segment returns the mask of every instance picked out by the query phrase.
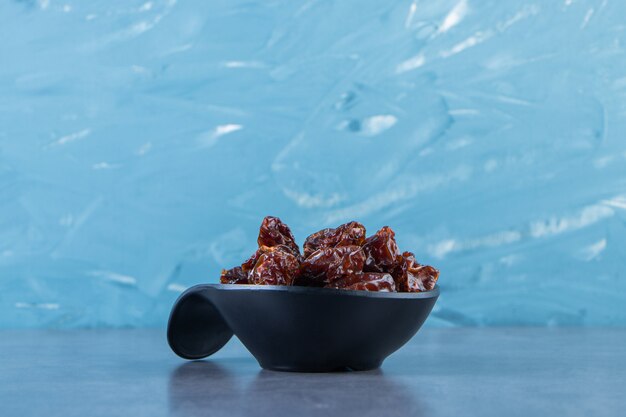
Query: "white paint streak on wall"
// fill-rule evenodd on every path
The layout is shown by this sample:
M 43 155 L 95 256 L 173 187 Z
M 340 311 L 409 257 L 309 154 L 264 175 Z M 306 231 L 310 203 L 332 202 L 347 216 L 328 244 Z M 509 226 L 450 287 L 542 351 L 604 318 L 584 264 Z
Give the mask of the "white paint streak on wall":
M 590 261 L 595 259 L 606 249 L 607 245 L 607 239 L 602 239 L 590 245 L 583 249 L 581 255 L 582 259 L 586 261 Z
M 455 5 L 451 11 L 447 14 L 438 30 L 439 33 L 444 33 L 460 23 L 464 18 L 467 14 L 469 10 L 467 0 L 461 0 Z
M 392 115 L 376 115 L 364 119 L 362 123 L 361 130 L 362 134 L 366 136 L 374 136 L 379 134 L 391 128 L 396 124 L 398 119 Z
M 617 196 L 607 200 L 603 200 L 602 203 L 610 207 L 626 210 L 626 196 Z
M 267 67 L 264 63 L 256 61 L 240 61 L 234 60 L 232 61 L 228 61 L 222 62 L 222 66 L 226 68 L 236 69 L 241 68 L 253 68 L 255 69 Z
M 420 53 L 404 61 L 398 65 L 396 69 L 396 73 L 400 74 L 406 72 L 416 69 L 424 65 L 425 61 L 424 55 Z
M 480 31 L 458 43 L 448 50 L 445 50 L 440 53 L 440 57 L 446 58 L 459 53 L 467 49 L 477 45 L 483 42 L 491 37 L 493 33 L 489 31 L 484 32 Z
M 205 148 L 214 146 L 219 138 L 223 136 L 243 129 L 243 126 L 238 124 L 225 124 L 223 125 L 219 125 L 214 129 L 210 131 L 204 133 L 199 136 L 197 140 L 200 146 Z
M 95 277 L 99 277 L 111 282 L 124 285 L 131 286 L 135 286 L 137 283 L 137 279 L 131 276 L 109 271 L 92 271 L 91 275 Z
M 594 9 L 592 8 L 590 8 L 585 15 L 581 24 L 581 29 L 584 29 L 588 24 L 594 13 Z
M 472 169 L 468 166 L 460 165 L 450 172 L 443 174 L 427 175 L 416 177 L 399 178 L 396 186 L 367 198 L 363 202 L 344 208 L 329 212 L 326 216 L 326 223 L 331 224 L 352 219 L 366 216 L 388 207 L 392 206 L 400 202 L 410 200 L 420 193 L 435 189 L 440 189 L 450 183 L 455 182 L 465 181 L 472 175 Z
M 83 130 L 70 134 L 64 136 L 60 138 L 51 144 L 51 146 L 61 146 L 82 139 L 86 137 L 91 133 L 91 129 L 83 129 Z
M 497 232 L 483 237 L 468 239 L 448 238 L 428 246 L 428 253 L 435 258 L 442 259 L 451 253 L 482 248 L 495 247 L 520 241 L 527 236 L 534 239 L 544 238 L 588 227 L 602 220 L 614 216 L 614 210 L 609 205 L 626 209 L 626 199 L 621 200 L 616 198 L 594 205 L 585 207 L 578 213 L 573 215 L 560 217 L 552 217 L 546 220 L 535 221 L 530 223 L 528 232 L 517 230 Z M 606 239 L 602 240 L 584 249 L 582 257 L 587 260 L 593 259 L 606 248 Z
M 451 252 L 457 252 L 467 250 L 472 250 L 480 248 L 496 247 L 515 242 L 521 240 L 522 236 L 519 231 L 502 231 L 504 232 L 499 232 L 479 238 L 462 241 L 454 239 L 447 239 L 428 247 L 428 251 L 431 256 L 441 259 Z
M 167 286 L 167 290 L 170 291 L 180 293 L 184 292 L 188 287 L 181 284 L 175 283 L 171 283 Z
M 405 28 L 411 28 L 413 24 L 413 19 L 417 10 L 417 5 L 416 1 L 413 1 L 410 6 L 409 9 L 405 22 Z
M 92 165 L 92 169 L 97 170 L 105 170 L 119 168 L 119 165 L 115 164 L 110 164 L 106 162 L 100 162 Z
M 14 304 L 15 308 L 24 309 L 34 308 L 38 309 L 47 310 L 58 310 L 61 306 L 57 303 L 35 303 L 21 302 L 17 302 Z
M 327 208 L 335 206 L 343 200 L 342 196 L 337 193 L 333 193 L 329 196 L 325 198 L 322 194 L 314 195 L 304 192 L 286 188 L 283 188 L 284 195 L 296 203 L 299 207 L 306 208 Z
M 584 208 L 581 212 L 575 215 L 562 217 L 553 217 L 547 220 L 540 221 L 536 221 L 530 224 L 530 237 L 537 238 L 551 236 L 574 230 L 580 229 L 591 225 L 614 215 L 614 210 L 604 205 L 593 205 Z

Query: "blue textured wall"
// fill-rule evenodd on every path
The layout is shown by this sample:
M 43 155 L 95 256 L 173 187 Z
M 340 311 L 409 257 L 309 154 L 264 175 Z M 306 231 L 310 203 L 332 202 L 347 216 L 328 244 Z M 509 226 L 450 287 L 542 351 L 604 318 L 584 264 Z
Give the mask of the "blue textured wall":
M 443 293 L 429 325 L 626 325 L 626 3 L 619 1 L 318 1 L 39 1 L 0 2 L 0 327 L 163 326 L 172 301 L 183 288 L 202 281 L 216 282 L 221 268 L 237 264 L 253 250 L 259 221 L 266 214 L 278 215 L 291 225 L 300 242 L 312 231 L 355 218 L 373 231 L 385 223 L 396 229 L 401 248 L 415 250 L 419 260 L 439 266 Z

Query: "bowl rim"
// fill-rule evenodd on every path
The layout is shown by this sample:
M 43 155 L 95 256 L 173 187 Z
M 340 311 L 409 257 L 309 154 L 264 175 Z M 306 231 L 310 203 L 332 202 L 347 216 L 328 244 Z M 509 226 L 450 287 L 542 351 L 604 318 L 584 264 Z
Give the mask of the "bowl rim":
M 440 293 L 439 285 L 435 285 L 433 290 L 422 292 L 384 292 L 357 290 L 350 290 L 330 288 L 309 287 L 301 286 L 266 285 L 244 284 L 235 284 L 207 283 L 206 286 L 212 288 L 223 291 L 264 291 L 285 292 L 303 294 L 330 295 L 330 294 L 353 297 L 380 298 L 403 299 L 425 299 L 438 297 Z

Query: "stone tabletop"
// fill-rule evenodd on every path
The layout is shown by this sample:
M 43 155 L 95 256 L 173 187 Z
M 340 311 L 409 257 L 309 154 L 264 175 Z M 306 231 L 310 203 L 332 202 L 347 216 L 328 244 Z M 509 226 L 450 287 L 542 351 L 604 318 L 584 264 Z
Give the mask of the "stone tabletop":
M 322 374 L 282 373 L 262 370 L 254 359 L 236 339 L 207 361 L 189 362 L 174 356 L 167 347 L 163 330 L 0 331 L 0 415 L 7 416 L 230 416 L 253 415 L 289 416 L 524 416 L 618 416 L 626 414 L 626 329 L 464 328 L 437 329 L 425 328 L 403 348 L 387 359 L 382 368 L 377 371 Z

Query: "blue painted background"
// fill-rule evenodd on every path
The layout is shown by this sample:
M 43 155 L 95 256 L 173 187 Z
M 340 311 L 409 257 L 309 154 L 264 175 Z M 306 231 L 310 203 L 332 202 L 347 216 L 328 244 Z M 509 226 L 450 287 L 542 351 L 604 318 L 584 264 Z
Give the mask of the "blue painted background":
M 440 267 L 443 294 L 428 325 L 626 325 L 626 3 L 619 1 L 313 1 L 39 1 L 0 1 L 0 327 L 163 326 L 173 300 L 184 288 L 199 282 L 216 282 L 221 268 L 237 264 L 254 249 L 258 226 L 264 214 L 278 215 L 291 226 L 300 242 L 314 230 L 356 219 L 373 231 L 386 223 L 396 229 L 400 248 L 415 250 L 419 260 Z

